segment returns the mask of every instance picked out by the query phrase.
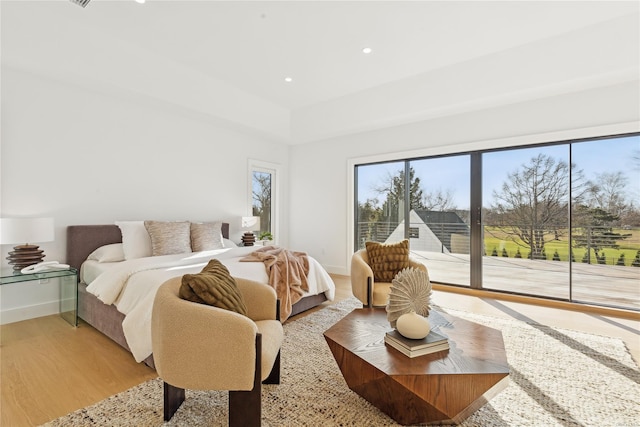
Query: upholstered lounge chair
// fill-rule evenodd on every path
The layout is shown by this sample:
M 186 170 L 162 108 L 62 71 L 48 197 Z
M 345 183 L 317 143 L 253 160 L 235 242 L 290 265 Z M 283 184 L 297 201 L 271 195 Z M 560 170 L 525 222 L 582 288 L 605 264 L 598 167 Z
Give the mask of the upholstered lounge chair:
M 362 249 L 353 254 L 351 262 L 351 282 L 353 295 L 362 302 L 365 307 L 382 307 L 386 306 L 392 283 L 390 282 L 378 282 L 374 281 L 374 274 L 370 265 L 366 249 Z M 409 257 L 409 267 L 417 268 L 428 273 L 426 266 Z
M 261 383 L 276 384 L 280 382 L 280 350 L 283 339 L 283 329 L 279 320 L 278 305 L 275 291 L 270 286 L 242 279 L 235 279 L 247 308 L 247 316 L 228 310 L 184 300 L 178 296 L 182 278 L 178 277 L 165 282 L 159 289 L 154 302 L 152 314 L 152 340 L 154 361 L 158 373 L 164 382 L 164 419 L 168 422 L 185 399 L 185 389 L 200 390 L 229 390 L 229 426 L 259 426 L 261 419 Z

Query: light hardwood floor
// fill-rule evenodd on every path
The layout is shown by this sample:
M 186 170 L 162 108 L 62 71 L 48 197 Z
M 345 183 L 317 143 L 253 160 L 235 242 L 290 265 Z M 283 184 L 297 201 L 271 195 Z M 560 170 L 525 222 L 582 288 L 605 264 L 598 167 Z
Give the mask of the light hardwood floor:
M 155 372 L 144 365 L 136 363 L 129 353 L 83 322 L 78 328 L 72 328 L 58 316 L 49 316 L 0 326 L 0 426 L 35 426 L 94 403 L 157 376 Z M 596 310 L 593 314 L 554 307 L 545 307 L 500 299 L 435 290 L 433 297 L 434 303 L 441 306 L 496 316 L 514 318 L 602 335 L 619 337 L 625 341 L 636 361 L 640 360 L 640 321 L 637 313 L 631 313 L 627 318 L 607 316 Z M 349 277 L 333 276 L 337 289 L 335 302 L 351 296 Z

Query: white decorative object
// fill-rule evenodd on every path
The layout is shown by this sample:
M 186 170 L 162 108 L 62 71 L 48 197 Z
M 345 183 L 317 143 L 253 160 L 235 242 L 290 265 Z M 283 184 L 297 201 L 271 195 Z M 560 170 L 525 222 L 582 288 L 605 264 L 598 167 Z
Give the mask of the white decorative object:
M 393 278 L 388 302 L 386 307 L 387 317 L 392 327 L 396 329 L 396 323 L 400 316 L 412 311 L 424 317 L 428 316 L 430 307 L 430 298 L 432 289 L 427 272 L 420 269 L 408 267 L 402 270 Z
M 409 339 L 421 339 L 426 337 L 430 331 L 430 324 L 426 318 L 412 311 L 402 315 L 397 319 L 396 328 L 400 334 Z

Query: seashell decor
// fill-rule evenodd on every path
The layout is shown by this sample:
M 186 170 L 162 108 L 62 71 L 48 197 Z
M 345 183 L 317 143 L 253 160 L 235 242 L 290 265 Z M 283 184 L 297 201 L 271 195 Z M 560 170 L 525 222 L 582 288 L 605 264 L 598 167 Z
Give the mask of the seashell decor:
M 386 308 L 387 318 L 393 328 L 396 328 L 396 323 L 399 317 L 412 311 L 422 316 L 428 316 L 430 308 L 430 300 L 432 288 L 429 278 L 428 273 L 419 269 L 409 267 L 402 270 L 396 275 L 392 281 L 389 298 Z

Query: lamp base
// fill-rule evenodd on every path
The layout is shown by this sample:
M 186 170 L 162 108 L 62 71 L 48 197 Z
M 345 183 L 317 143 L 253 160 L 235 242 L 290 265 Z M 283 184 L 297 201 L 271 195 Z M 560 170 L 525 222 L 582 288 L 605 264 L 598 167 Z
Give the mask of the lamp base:
M 242 237 L 243 246 L 253 246 L 255 242 L 255 235 L 251 232 L 245 232 Z
M 28 266 L 42 262 L 45 256 L 44 251 L 39 249 L 39 246 L 35 245 L 25 245 L 14 246 L 14 251 L 9 252 L 9 256 L 5 259 L 9 260 L 8 264 L 13 265 L 13 270 L 19 271 Z

